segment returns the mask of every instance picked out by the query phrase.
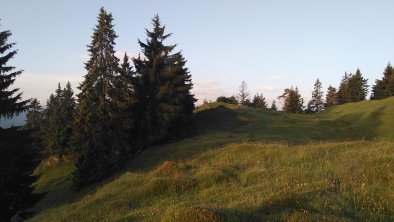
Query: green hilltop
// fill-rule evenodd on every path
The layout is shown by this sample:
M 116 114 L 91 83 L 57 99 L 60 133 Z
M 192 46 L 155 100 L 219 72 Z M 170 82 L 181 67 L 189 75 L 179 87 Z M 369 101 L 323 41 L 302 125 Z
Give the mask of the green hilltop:
M 394 137 L 394 97 L 378 101 L 366 101 L 336 106 L 316 115 L 290 114 L 221 103 L 210 103 L 197 108 L 193 116 L 194 120 L 185 139 L 151 147 L 140 153 L 114 175 L 106 180 L 77 192 L 72 189 L 71 175 L 75 168 L 72 159 L 48 167 L 37 169 L 35 174 L 42 175 L 35 185 L 36 192 L 47 192 L 46 197 L 33 208 L 39 213 L 30 221 L 250 221 L 394 221 L 394 215 L 394 145 L 391 141 Z

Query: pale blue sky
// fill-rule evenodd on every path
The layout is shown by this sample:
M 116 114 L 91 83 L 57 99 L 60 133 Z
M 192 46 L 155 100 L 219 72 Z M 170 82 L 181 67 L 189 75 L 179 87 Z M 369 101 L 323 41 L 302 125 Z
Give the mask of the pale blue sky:
M 221 95 L 229 96 L 236 93 L 242 80 L 246 81 L 252 94 L 262 92 L 268 99 L 269 103 L 283 92 L 284 87 L 298 86 L 305 100 L 309 99 L 316 77 L 321 79 L 325 91 L 329 84 L 337 87 L 345 71 L 354 72 L 359 67 L 371 86 L 377 78 L 381 78 L 383 69 L 389 61 L 394 62 L 394 0 L 368 1 L 346 1 L 342 0 L 320 1 L 313 0 L 225 1 L 202 0 L 196 1 L 171 0 L 167 1 L 152 0 L 142 1 L 92 1 L 70 0 L 64 1 L 42 0 L 0 0 L 0 30 L 11 30 L 13 34 L 11 41 L 17 43 L 16 48 L 20 51 L 11 64 L 26 71 L 17 80 L 15 85 L 20 87 L 26 97 L 37 97 L 44 103 L 59 81 L 64 83 L 69 79 L 75 87 L 85 74 L 84 63 L 87 58 L 86 45 L 90 44 L 92 31 L 96 23 L 96 18 L 101 6 L 113 14 L 116 32 L 118 36 L 116 49 L 120 52 L 127 52 L 135 56 L 140 50 L 136 39 L 146 39 L 144 28 L 151 29 L 150 20 L 157 12 L 160 16 L 162 21 L 173 35 L 167 43 L 178 43 L 177 50 L 182 50 L 188 61 L 187 65 L 192 73 L 195 86 L 194 92 L 201 103 L 204 98 L 212 100 Z

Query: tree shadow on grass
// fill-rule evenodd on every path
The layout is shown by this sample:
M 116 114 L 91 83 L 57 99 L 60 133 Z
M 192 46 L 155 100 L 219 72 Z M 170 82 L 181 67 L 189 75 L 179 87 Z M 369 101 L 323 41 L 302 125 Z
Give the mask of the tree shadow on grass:
M 258 208 L 249 210 L 245 209 L 229 208 L 217 210 L 223 214 L 223 221 L 245 221 L 249 222 L 262 221 L 286 221 L 290 219 L 290 221 L 323 221 L 351 219 L 338 210 L 326 209 L 320 209 L 314 205 L 312 201 L 323 196 L 337 195 L 335 191 L 330 189 L 325 190 L 319 190 L 301 193 L 291 193 L 283 197 L 274 198 L 266 201 Z
M 133 158 L 126 166 L 126 169 L 133 171 L 149 170 L 158 165 L 165 160 L 176 161 L 182 159 L 186 159 L 214 148 L 219 148 L 229 143 L 241 141 L 243 135 L 235 131 L 239 128 L 248 123 L 248 118 L 250 118 L 247 114 L 227 108 L 221 104 L 220 106 L 213 108 L 204 110 L 194 114 L 192 123 L 190 125 L 186 130 L 188 136 L 152 146 L 144 150 Z
M 197 135 L 208 132 L 225 131 L 233 131 L 247 123 L 249 117 L 246 115 L 228 108 L 223 105 L 220 105 L 214 108 L 204 110 L 194 114 L 193 119 L 193 127 L 192 132 L 193 130 L 194 135 Z
M 336 134 L 339 139 L 374 139 L 379 137 L 379 127 L 383 124 L 382 117 L 385 110 L 387 106 L 384 106 L 369 113 L 361 112 L 356 112 L 349 114 L 343 116 L 338 119 L 334 120 L 338 125 L 336 129 L 333 129 L 333 134 Z

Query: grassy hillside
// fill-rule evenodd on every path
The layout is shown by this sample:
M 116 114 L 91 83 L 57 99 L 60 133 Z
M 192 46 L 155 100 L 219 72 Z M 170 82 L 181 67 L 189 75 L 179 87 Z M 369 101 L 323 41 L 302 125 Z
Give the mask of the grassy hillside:
M 298 221 L 302 220 L 343 221 L 394 221 L 394 185 L 394 143 L 388 141 L 394 137 L 394 97 L 379 101 L 371 101 L 342 105 L 313 116 L 287 114 L 231 105 L 216 103 L 208 104 L 196 110 L 194 124 L 191 128 L 194 136 L 167 145 L 151 147 L 132 160 L 125 169 L 106 181 L 77 193 L 71 190 L 71 173 L 74 169 L 72 163 L 65 163 L 37 172 L 42 175 L 36 186 L 37 192 L 49 192 L 47 197 L 34 208 L 40 212 L 32 221 L 187 221 Z

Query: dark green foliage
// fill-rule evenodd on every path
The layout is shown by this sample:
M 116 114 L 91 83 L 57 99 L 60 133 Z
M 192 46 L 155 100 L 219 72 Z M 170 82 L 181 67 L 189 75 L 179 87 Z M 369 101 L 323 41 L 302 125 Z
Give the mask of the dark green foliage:
M 36 178 L 35 176 L 31 176 L 38 160 L 37 155 L 37 151 L 33 149 L 29 131 L 16 128 L 2 129 L 0 126 L 0 217 L 0 221 L 9 221 L 14 214 L 19 213 L 22 217 L 27 214 L 24 210 L 30 207 L 38 201 L 38 196 L 32 194 L 33 189 L 32 185 Z M 0 32 L 0 117 L 10 118 L 28 109 L 28 101 L 21 101 L 21 94 L 18 89 L 6 91 L 14 83 L 16 75 L 21 75 L 22 71 L 11 72 L 15 68 L 6 65 L 9 61 L 17 52 L 13 51 L 6 53 L 14 44 L 6 44 L 7 38 L 11 35 L 11 31 Z
M 177 134 L 189 121 L 190 123 L 190 118 L 195 107 L 194 104 L 196 100 L 190 92 L 192 88 L 191 76 L 188 70 L 185 66 L 186 65 L 186 61 L 182 55 L 182 54 L 178 52 L 170 56 L 169 71 L 168 75 L 164 76 L 162 85 L 160 85 L 158 98 L 160 98 L 161 107 L 164 112 L 163 114 L 165 117 L 165 122 L 169 125 L 165 128 L 169 129 L 170 134 Z
M 394 70 L 390 63 L 388 63 L 383 73 L 383 76 L 381 80 L 377 79 L 374 86 L 373 85 L 371 99 L 377 100 L 379 99 L 383 99 L 394 95 Z
M 119 77 L 115 79 L 115 86 L 116 86 L 113 90 L 115 91 L 117 96 L 113 96 L 113 101 L 116 105 L 117 109 L 113 114 L 113 121 L 119 123 L 119 128 L 123 129 L 118 136 L 120 140 L 125 141 L 129 144 L 128 148 L 123 152 L 133 153 L 137 151 L 138 147 L 135 143 L 135 136 L 136 132 L 135 121 L 136 121 L 134 113 L 135 107 L 134 85 L 136 80 L 134 72 L 130 63 L 130 59 L 125 52 L 123 59 L 123 61 L 120 66 L 119 73 Z
M 115 87 L 119 78 L 118 74 L 119 70 L 118 60 L 115 56 L 114 41 L 117 36 L 113 30 L 112 15 L 101 8 L 98 18 L 98 23 L 94 30 L 91 44 L 87 47 L 90 54 L 90 60 L 84 65 L 87 72 L 84 80 L 79 87 L 81 91 L 78 95 L 78 107 L 75 115 L 73 141 L 76 150 L 80 152 L 76 165 L 77 169 L 74 175 L 74 181 L 78 186 L 82 186 L 93 183 L 103 178 L 111 172 L 122 163 L 122 159 L 126 157 L 125 153 L 128 148 L 127 142 L 123 140 L 124 133 L 119 120 L 118 110 L 123 109 L 118 105 L 119 97 L 123 95 Z
M 283 111 L 287 113 L 302 113 L 303 111 L 303 100 L 300 95 L 297 86 L 294 90 L 292 86 L 290 89 L 285 89 L 283 94 L 277 98 L 282 99 L 284 99 L 284 102 Z
M 0 113 L 0 117 L 5 117 L 10 118 L 14 116 L 19 114 L 27 109 L 29 100 L 21 100 L 22 94 L 17 87 L 8 91 L 8 89 L 14 82 L 16 77 L 22 73 L 22 70 L 14 71 L 15 67 L 6 64 L 17 54 L 17 50 L 11 50 L 15 43 L 7 43 L 7 39 L 12 35 L 10 31 L 2 31 L 0 34 Z
M 152 20 L 153 26 L 153 31 L 146 31 L 148 37 L 145 43 L 139 41 L 143 53 L 145 57 L 144 59 L 138 58 L 134 60 L 135 67 L 137 75 L 137 81 L 135 87 L 136 103 L 136 113 L 139 118 L 137 127 L 140 131 L 141 139 L 140 143 L 150 144 L 154 141 L 163 139 L 165 135 L 167 123 L 164 114 L 164 108 L 161 104 L 164 98 L 159 98 L 164 96 L 164 88 L 160 93 L 160 88 L 164 87 L 166 77 L 171 75 L 168 64 L 169 64 L 170 54 L 176 45 L 164 45 L 163 41 L 167 39 L 172 34 L 164 34 L 165 27 L 161 26 L 158 15 Z
M 248 105 L 247 99 L 248 100 L 250 96 L 250 92 L 247 91 L 247 85 L 245 81 L 242 81 L 241 85 L 239 87 L 239 91 L 237 95 L 238 100 L 239 104 L 246 105 Z M 250 104 L 250 101 L 249 102 Z
M 43 119 L 43 110 L 41 105 L 39 101 L 35 98 L 31 100 L 31 102 L 30 107 L 26 115 L 26 124 L 25 126 L 29 129 L 33 130 L 35 129 L 39 130 L 41 128 Z
M 323 96 L 322 87 L 321 83 L 319 79 L 317 79 L 314 85 L 314 89 L 312 93 L 312 98 L 308 103 L 307 109 L 306 112 L 309 113 L 316 113 L 321 112 L 324 108 Z
M 35 204 L 39 199 L 41 195 L 32 194 L 34 189 L 32 185 L 37 178 L 36 176 L 32 176 L 33 171 L 39 162 L 39 158 L 37 150 L 33 149 L 31 145 L 33 142 L 30 136 L 30 131 L 16 128 L 2 129 L 0 127 L 0 151 L 1 149 L 0 161 L 0 221 L 9 221 L 12 216 L 19 212 L 23 216 L 23 211 Z
M 38 150 L 42 149 L 42 135 L 44 130 L 46 129 L 44 125 L 44 112 L 41 106 L 39 101 L 36 99 L 32 99 L 31 102 L 30 107 L 26 115 L 26 121 L 25 128 L 29 130 L 30 130 L 32 139 L 33 141 L 33 146 Z
M 126 53 L 121 65 L 116 57 L 114 48 L 116 35 L 113 29 L 112 16 L 101 9 L 89 49 L 91 59 L 84 66 L 88 72 L 83 83 L 78 88 L 82 91 L 78 96 L 78 108 L 75 115 L 73 141 L 73 145 L 80 154 L 76 165 L 77 169 L 74 175 L 75 185 L 82 186 L 93 183 L 103 178 L 123 163 L 125 159 L 151 144 L 167 139 L 171 136 L 178 136 L 182 130 L 190 121 L 196 99 L 190 92 L 192 88 L 191 75 L 185 66 L 186 61 L 181 53 L 172 53 L 175 45 L 166 46 L 163 42 L 171 35 L 164 33 L 165 27 L 161 26 L 158 15 L 153 18 L 153 31 L 147 31 L 148 37 L 146 43 L 138 41 L 142 49 L 143 57 L 134 58 L 135 72 L 131 66 Z M 56 101 L 56 96 L 52 96 L 50 100 Z
M 338 101 L 337 95 L 336 88 L 335 88 L 330 85 L 327 90 L 325 106 L 326 108 L 331 107 L 336 105 Z
M 249 98 L 245 100 L 242 104 L 242 105 L 250 107 L 253 107 L 253 105 Z
M 71 152 L 71 140 L 74 114 L 76 105 L 73 91 L 69 82 L 68 82 L 65 88 L 62 89 L 60 83 L 59 83 L 57 88 L 55 94 L 51 94 L 47 102 L 47 106 L 44 112 L 44 125 L 42 130 L 43 136 L 43 144 L 46 156 L 56 155 L 60 157 Z
M 337 100 L 338 104 L 343 104 L 347 100 L 349 96 L 348 95 L 349 75 L 345 72 L 344 76 L 343 76 L 340 84 L 338 89 L 337 96 Z
M 186 61 L 180 53 L 171 54 L 176 45 L 165 45 L 164 42 L 171 34 L 165 34 L 165 27 L 160 24 L 159 18 L 157 15 L 152 19 L 153 31 L 146 31 L 148 37 L 145 43 L 139 41 L 144 56 L 144 60 L 140 57 L 133 60 L 135 65 L 136 73 L 135 96 L 136 100 L 135 111 L 138 120 L 136 126 L 139 132 L 139 144 L 147 145 L 164 139 L 168 134 L 170 128 L 178 123 L 187 121 L 192 113 L 195 101 L 194 96 L 189 92 L 192 87 L 190 74 L 185 66 Z
M 276 105 L 276 101 L 274 99 L 271 105 L 270 110 L 277 111 L 278 110 Z
M 218 97 L 216 101 L 219 102 L 221 102 L 231 104 L 238 104 L 238 102 L 235 96 L 225 97 L 226 96 L 221 96 L 219 97 Z
M 338 98 L 338 104 L 342 104 L 350 102 L 358 102 L 364 100 L 365 100 L 366 96 L 368 92 L 368 87 L 367 82 L 368 80 L 363 78 L 361 73 L 359 69 L 358 68 L 355 74 L 350 73 L 349 76 L 346 72 L 343 78 L 339 87 L 337 96 Z
M 259 108 L 267 109 L 267 104 L 265 98 L 262 94 L 257 93 L 254 97 L 253 99 L 252 106 L 252 107 Z

